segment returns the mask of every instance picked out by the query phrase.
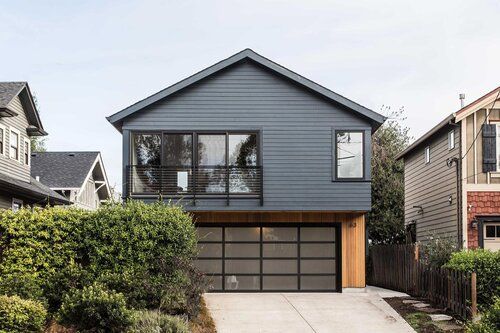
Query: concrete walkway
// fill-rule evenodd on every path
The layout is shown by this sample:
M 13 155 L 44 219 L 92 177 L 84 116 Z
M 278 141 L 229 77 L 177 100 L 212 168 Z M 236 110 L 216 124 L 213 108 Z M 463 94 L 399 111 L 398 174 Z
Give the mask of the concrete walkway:
M 324 293 L 216 293 L 206 294 L 205 299 L 216 324 L 218 333 L 269 332 L 303 333 L 308 332 L 320 333 L 335 332 L 361 333 L 372 332 L 389 332 L 393 333 L 414 331 L 380 296 L 380 292 L 368 289 L 364 292 Z

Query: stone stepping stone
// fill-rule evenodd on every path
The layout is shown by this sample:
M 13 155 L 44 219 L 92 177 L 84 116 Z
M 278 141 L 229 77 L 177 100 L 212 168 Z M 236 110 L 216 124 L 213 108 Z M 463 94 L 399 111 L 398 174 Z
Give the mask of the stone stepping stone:
M 425 308 L 430 306 L 430 304 L 422 303 L 415 303 L 417 304 L 413 304 L 413 307 L 420 309 L 421 308 Z
M 426 307 L 428 308 L 424 308 L 418 309 L 421 311 L 428 314 L 434 314 L 439 313 L 443 311 L 442 309 L 437 309 L 430 307 Z
M 414 304 L 421 303 L 421 301 L 415 300 L 403 300 L 402 303 L 405 304 Z
M 430 315 L 429 315 L 432 321 L 449 321 L 453 319 L 451 316 L 443 314 L 432 314 Z

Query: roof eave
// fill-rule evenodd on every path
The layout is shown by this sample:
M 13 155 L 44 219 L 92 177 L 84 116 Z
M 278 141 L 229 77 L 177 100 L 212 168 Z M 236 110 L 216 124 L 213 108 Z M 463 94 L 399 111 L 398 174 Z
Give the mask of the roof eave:
M 403 158 L 421 145 L 427 140 L 444 127 L 452 122 L 454 122 L 456 116 L 455 112 L 447 117 L 442 121 L 435 126 L 430 130 L 423 135 L 409 146 L 397 155 L 396 156 L 396 160 L 402 159 Z
M 246 49 L 238 53 L 194 74 L 189 77 L 158 92 L 106 118 L 117 130 L 121 132 L 122 120 L 134 113 L 186 87 L 219 71 L 225 68 L 241 61 L 246 58 L 250 59 L 267 68 L 302 86 L 352 110 L 366 118 L 378 128 L 382 125 L 386 118 L 378 113 L 352 101 L 278 64 L 264 57 L 249 49 Z

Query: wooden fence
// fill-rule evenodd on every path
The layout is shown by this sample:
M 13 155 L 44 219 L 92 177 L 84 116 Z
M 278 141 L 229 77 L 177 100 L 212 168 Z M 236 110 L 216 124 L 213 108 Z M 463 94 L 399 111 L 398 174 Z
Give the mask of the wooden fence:
M 476 278 L 475 273 L 469 274 L 446 268 L 434 268 L 420 261 L 418 245 L 384 245 L 374 246 L 370 248 L 371 270 L 368 280 L 373 285 L 407 293 L 413 296 L 426 298 L 433 303 L 448 310 L 465 319 L 477 314 Z

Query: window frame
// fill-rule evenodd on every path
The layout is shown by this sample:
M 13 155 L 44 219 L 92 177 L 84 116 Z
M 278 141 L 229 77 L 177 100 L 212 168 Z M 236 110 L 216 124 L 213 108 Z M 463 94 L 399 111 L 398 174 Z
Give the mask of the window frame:
M 497 166 L 496 171 L 491 172 L 489 172 L 493 174 L 497 173 L 496 174 L 500 173 L 500 155 L 499 157 L 500 149 L 500 121 L 493 121 L 495 122 L 490 122 L 490 124 L 495 124 L 496 126 L 496 138 L 495 143 L 496 141 L 496 160 Z
M 192 163 L 191 167 L 199 167 L 198 158 L 198 135 L 225 135 L 226 157 L 226 166 L 229 166 L 228 146 L 229 142 L 229 135 L 234 134 L 239 134 L 256 135 L 257 157 L 257 166 L 261 166 L 262 148 L 261 144 L 262 140 L 261 137 L 262 133 L 261 129 L 238 129 L 234 130 L 160 130 L 130 131 L 130 140 L 129 157 L 130 165 L 132 165 L 133 157 L 133 149 L 134 136 L 139 134 L 156 134 L 160 135 L 160 166 L 165 166 L 164 155 L 164 136 L 170 134 L 183 134 L 192 136 Z
M 10 133 L 9 140 L 9 157 L 10 159 L 18 161 L 19 163 L 23 163 L 21 161 L 21 149 L 20 151 L 21 145 L 21 135 L 19 131 L 13 128 L 10 128 L 9 135 Z M 17 158 L 12 158 L 11 156 L 12 140 L 12 133 L 15 133 L 17 136 Z
M 12 198 L 11 208 L 13 212 L 17 212 L 18 210 L 23 208 L 24 204 L 24 201 L 20 199 L 16 198 Z M 19 209 L 15 210 L 14 211 L 14 206 L 15 204 L 19 204 Z
M 2 131 L 2 136 L 1 134 L 2 140 L 2 146 L 0 150 L 0 156 L 6 157 L 7 156 L 6 151 L 6 147 L 7 141 L 6 143 L 7 135 L 7 131 L 10 135 L 10 130 L 9 132 L 6 125 L 0 124 L 0 128 Z M 10 149 L 10 147 L 8 148 Z M 10 150 L 8 151 L 10 152 Z
M 455 144 L 455 131 L 456 130 L 452 129 L 448 132 L 448 150 L 452 150 L 455 149 L 456 145 Z
M 366 139 L 365 130 L 359 129 L 339 129 L 334 129 L 334 136 L 332 141 L 334 145 L 334 153 L 335 155 L 333 163 L 334 163 L 334 178 L 333 176 L 334 181 L 342 182 L 343 181 L 349 182 L 352 181 L 362 181 L 366 180 L 366 173 L 365 169 L 366 163 L 366 151 L 365 147 Z M 338 152 L 337 133 L 339 132 L 362 133 L 362 177 L 338 177 L 338 157 L 339 156 Z
M 500 232 L 498 235 L 497 232 L 497 228 L 500 227 L 500 222 L 485 222 L 487 223 L 483 223 L 483 240 L 500 240 Z M 487 233 L 486 231 L 487 227 L 494 227 L 495 229 L 495 236 L 493 237 L 487 237 Z
M 424 163 L 425 165 L 430 164 L 431 160 L 431 155 L 430 146 L 426 146 L 424 149 Z
M 28 167 L 31 165 L 31 142 L 28 138 L 24 137 L 23 140 L 24 146 L 23 144 L 24 154 L 24 165 Z

